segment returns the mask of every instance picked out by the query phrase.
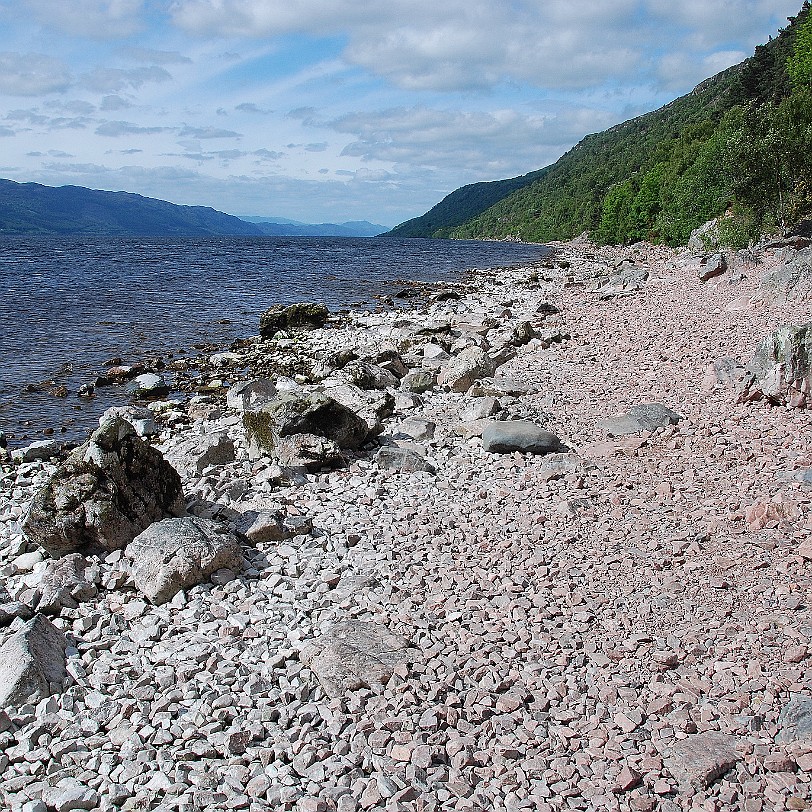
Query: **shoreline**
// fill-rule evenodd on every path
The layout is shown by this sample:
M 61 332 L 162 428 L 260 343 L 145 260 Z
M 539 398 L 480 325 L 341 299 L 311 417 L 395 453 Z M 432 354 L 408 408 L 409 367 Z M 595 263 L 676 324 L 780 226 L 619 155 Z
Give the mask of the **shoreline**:
M 438 387 L 421 394 L 396 388 L 380 440 L 347 455 L 343 468 L 288 473 L 267 456 L 249 457 L 241 416 L 220 397 L 202 395 L 161 411 L 155 446 L 182 465 L 189 512 L 235 526 L 248 512 L 277 512 L 287 529 L 284 538 L 243 544 L 247 570 L 228 581 L 195 586 L 164 606 L 150 606 L 130 585 L 121 555 L 98 558 L 98 594 L 60 611 L 54 622 L 72 636 L 64 692 L 8 718 L 3 788 L 10 808 L 42 797 L 60 781 L 97 793 L 100 808 L 135 809 L 159 795 L 168 808 L 331 809 L 570 809 L 637 809 L 742 808 L 748 798 L 794 809 L 812 801 L 812 744 L 787 737 L 786 709 L 812 685 L 812 617 L 807 606 L 812 570 L 799 549 L 812 535 L 811 492 L 791 475 L 812 468 L 812 430 L 807 411 L 740 403 L 723 382 L 705 386 L 709 363 L 726 356 L 748 362 L 759 340 L 781 324 L 807 321 L 805 305 L 753 306 L 760 274 L 782 261 L 780 251 L 762 250 L 757 266 L 744 251 L 732 256 L 728 272 L 703 284 L 680 252 L 660 247 L 601 248 L 578 242 L 551 244 L 552 255 L 531 266 L 475 272 L 475 282 L 441 283 L 461 296 L 398 312 L 351 314 L 343 324 L 275 342 L 275 358 L 264 341 L 241 349 L 253 376 L 288 374 L 291 390 L 315 378 L 329 391 L 345 384 L 337 356 L 347 352 L 422 368 L 447 366 L 466 346 L 484 345 L 504 362 L 479 396 Z M 310 648 L 336 624 L 359 620 L 383 626 L 415 652 L 383 683 L 330 696 L 311 664 Z M 40 461 L 2 468 L 0 575 L 13 600 L 30 601 L 46 562 L 22 537 L 19 525 L 25 506 L 54 465 Z M 499 400 L 498 418 L 531 420 L 562 439 L 570 454 L 486 453 L 481 436 L 488 398 Z M 676 425 L 612 437 L 603 422 L 654 401 L 681 415 Z M 387 471 L 372 458 L 380 441 L 416 453 L 436 471 Z M 234 443 L 235 459 L 201 468 L 188 446 L 222 432 Z M 763 523 L 749 519 L 759 503 L 783 506 Z M 525 343 L 510 343 L 526 321 L 537 335 Z M 44 724 L 51 739 L 37 748 L 30 736 Z M 367 389 L 370 411 L 387 392 Z M 625 266 L 623 285 L 610 279 Z

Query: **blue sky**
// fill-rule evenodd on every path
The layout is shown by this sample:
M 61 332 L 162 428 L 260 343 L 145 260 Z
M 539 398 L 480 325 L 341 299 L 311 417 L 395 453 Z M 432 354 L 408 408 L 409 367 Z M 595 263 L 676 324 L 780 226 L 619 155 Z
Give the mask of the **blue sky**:
M 391 225 L 422 213 L 460 185 L 524 174 L 552 162 L 584 136 L 662 105 L 718 71 L 745 58 L 800 9 L 800 0 L 594 0 L 588 4 L 562 0 L 115 0 L 0 0 L 0 178 L 130 191 L 185 204 L 208 205 L 237 215 L 280 216 L 312 222 L 364 219 Z

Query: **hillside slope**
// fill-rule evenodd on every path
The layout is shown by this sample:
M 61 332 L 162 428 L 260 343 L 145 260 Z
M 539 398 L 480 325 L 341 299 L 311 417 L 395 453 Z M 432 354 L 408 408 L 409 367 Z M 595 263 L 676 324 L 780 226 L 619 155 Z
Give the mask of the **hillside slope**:
M 588 230 L 601 243 L 628 243 L 642 239 L 673 244 L 684 242 L 694 228 L 712 218 L 728 214 L 723 224 L 729 241 L 743 243 L 763 230 L 778 228 L 812 211 L 812 160 L 812 23 L 807 2 L 776 38 L 757 48 L 753 57 L 705 81 L 688 94 L 658 110 L 585 138 L 553 165 L 523 177 L 530 180 L 488 206 L 486 198 L 473 199 L 465 191 L 487 183 L 456 190 L 428 214 L 400 226 L 393 233 L 416 236 L 542 241 L 568 239 Z M 501 192 L 509 180 L 492 184 Z M 432 216 L 439 208 L 442 218 Z
M 179 205 L 130 193 L 93 190 L 75 186 L 49 187 L 34 183 L 18 183 L 8 180 L 0 180 L 0 235 L 38 235 L 45 236 L 68 235 L 121 236 L 260 236 L 264 233 L 255 225 L 207 207 Z
M 424 215 L 402 223 L 389 232 L 391 236 L 406 237 L 429 237 L 442 238 L 450 236 L 453 230 L 504 198 L 534 182 L 547 170 L 539 170 L 522 176 L 505 180 L 469 184 L 451 193 Z

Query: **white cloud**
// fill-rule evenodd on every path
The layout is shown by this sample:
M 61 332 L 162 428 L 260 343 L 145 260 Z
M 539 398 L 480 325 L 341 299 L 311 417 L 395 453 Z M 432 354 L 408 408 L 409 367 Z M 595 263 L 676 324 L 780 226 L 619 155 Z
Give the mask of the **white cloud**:
M 661 59 L 657 69 L 657 75 L 661 86 L 667 91 L 678 92 L 686 87 L 698 84 L 705 79 L 720 72 L 733 65 L 737 64 L 748 56 L 742 51 L 718 51 L 698 60 L 694 54 L 683 52 L 677 52 L 668 54 Z
M 169 81 L 172 77 L 163 67 L 152 66 L 129 69 L 112 68 L 108 67 L 96 69 L 82 77 L 81 81 L 84 86 L 90 89 L 101 92 L 108 93 L 124 90 L 130 88 L 139 88 L 148 83 L 157 83 Z
M 101 124 L 96 128 L 95 133 L 102 136 L 109 137 L 117 137 L 139 135 L 150 135 L 165 132 L 171 128 L 151 126 L 144 126 L 130 122 L 122 121 L 108 121 Z
M 42 25 L 56 29 L 75 36 L 102 39 L 126 37 L 138 31 L 142 26 L 141 17 L 144 6 L 143 0 L 24 0 L 23 4 Z
M 15 96 L 35 96 L 63 92 L 71 86 L 72 80 L 70 70 L 64 62 L 55 58 L 41 54 L 31 53 L 0 52 L 0 93 Z

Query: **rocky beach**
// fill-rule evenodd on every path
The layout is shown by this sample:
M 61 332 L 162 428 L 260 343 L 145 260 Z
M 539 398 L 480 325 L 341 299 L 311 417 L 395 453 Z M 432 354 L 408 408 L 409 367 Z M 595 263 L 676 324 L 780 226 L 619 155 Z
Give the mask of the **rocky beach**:
M 185 392 L 165 392 L 159 375 L 138 377 L 132 394 L 149 400 L 107 412 L 89 442 L 67 455 L 51 440 L 5 454 L 0 478 L 0 799 L 13 812 L 89 810 L 552 810 L 800 810 L 812 807 L 812 504 L 812 426 L 806 406 L 812 375 L 805 325 L 812 293 L 812 256 L 805 240 L 766 243 L 747 251 L 719 253 L 651 246 L 604 249 L 578 239 L 531 266 L 483 271 L 461 282 L 419 289 L 411 309 L 335 317 L 315 306 L 269 310 L 256 338 L 186 363 Z

